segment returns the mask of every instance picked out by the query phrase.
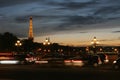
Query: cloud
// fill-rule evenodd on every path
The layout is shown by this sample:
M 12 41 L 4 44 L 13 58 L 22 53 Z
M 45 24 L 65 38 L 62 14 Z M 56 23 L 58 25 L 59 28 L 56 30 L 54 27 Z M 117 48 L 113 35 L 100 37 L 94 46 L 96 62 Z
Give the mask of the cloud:
M 116 19 L 119 18 L 120 18 L 120 13 L 119 15 L 120 10 L 120 6 L 106 6 L 108 7 L 103 7 L 97 10 L 94 14 L 94 15 L 99 16 L 110 19 L 115 19 L 116 17 Z
M 62 1 L 64 2 L 52 1 L 47 2 L 48 5 L 61 6 L 64 8 L 62 9 L 78 9 L 83 8 L 88 6 L 96 4 L 94 3 L 96 2 L 91 0 L 81 1 L 82 0 L 77 1 L 73 1 L 69 0 L 71 1 L 64 1 L 66 0 Z
M 35 31 L 36 34 L 41 33 L 39 32 L 49 33 L 51 34 L 55 32 L 55 33 L 63 31 L 69 31 L 76 30 L 89 29 L 89 27 L 93 29 L 95 28 L 92 26 L 89 26 L 87 25 L 100 24 L 104 22 L 104 23 L 111 20 L 116 19 L 120 17 L 119 10 L 120 10 L 120 6 L 118 4 L 119 0 L 114 1 L 112 0 L 0 0 L 0 21 L 1 27 L 5 27 L 6 26 L 6 29 L 3 30 L 8 30 L 11 28 L 7 27 L 8 26 L 14 26 L 14 30 L 19 30 L 18 27 L 19 27 L 22 29 L 26 28 L 30 25 L 28 24 L 29 20 L 29 17 L 32 16 L 33 18 L 33 24 Z M 100 26 L 100 28 L 103 28 L 105 26 Z M 2 9 L 2 7 L 7 7 L 7 8 Z M 25 33 L 25 29 L 20 32 L 24 31 Z M 3 20 L 5 24 L 7 25 L 3 24 Z M 98 27 L 94 27 L 96 28 L 98 28 Z M 11 31 L 13 31 L 13 30 L 9 30 Z M 31 4 L 34 3 L 36 4 Z M 20 6 L 15 6 L 18 5 Z M 13 6 L 11 7 L 8 6 Z M 78 31 L 81 32 L 83 31 Z M 16 25 L 17 27 L 15 27 Z M 10 11 L 12 12 L 9 12 Z M 22 25 L 22 28 L 21 27 Z
M 95 24 L 100 23 L 104 21 L 102 18 L 91 16 L 84 16 L 86 17 L 80 16 L 66 16 L 65 20 L 64 18 L 64 23 L 60 24 L 56 29 L 57 30 L 71 30 L 83 28 L 85 24 L 86 25 Z
M 120 31 L 113 31 L 113 33 L 120 33 Z
M 87 32 L 78 32 L 81 33 L 89 33 Z
M 0 0 L 0 7 L 5 7 L 17 5 L 21 4 L 25 4 L 34 2 L 39 1 L 44 1 L 42 0 L 34 0 L 36 1 L 32 0 Z
M 113 41 L 114 40 L 104 39 L 102 40 L 98 40 L 101 42 Z
M 120 37 L 118 37 L 118 40 L 120 40 Z
M 84 24 L 82 25 L 91 24 L 95 24 L 101 22 L 103 19 L 99 17 L 91 16 L 71 16 L 68 18 L 69 20 L 68 19 L 69 23 L 76 24 Z
M 120 9 L 120 4 L 119 6 L 120 1 L 119 0 L 113 1 L 115 0 L 100 0 L 97 4 L 99 5 L 96 5 L 96 9 L 95 10 L 94 15 L 99 16 L 105 18 L 109 20 L 110 18 L 110 20 L 120 18 L 120 13 L 119 15 Z
M 16 17 L 15 20 L 17 23 L 25 23 L 29 21 L 29 17 Z

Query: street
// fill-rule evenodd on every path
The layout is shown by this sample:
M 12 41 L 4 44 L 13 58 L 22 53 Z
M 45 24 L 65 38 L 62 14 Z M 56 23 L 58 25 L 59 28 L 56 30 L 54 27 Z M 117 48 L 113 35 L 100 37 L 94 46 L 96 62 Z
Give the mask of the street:
M 120 71 L 118 70 L 113 70 L 111 66 L 107 65 L 94 68 L 95 67 L 73 67 L 75 66 L 69 67 L 65 66 L 61 66 L 53 65 L 55 66 L 48 65 L 44 65 L 44 66 L 34 64 L 35 65 L 0 65 L 0 80 L 78 80 L 76 79 L 83 80 L 96 80 L 94 79 L 101 80 L 118 80 L 119 78 Z

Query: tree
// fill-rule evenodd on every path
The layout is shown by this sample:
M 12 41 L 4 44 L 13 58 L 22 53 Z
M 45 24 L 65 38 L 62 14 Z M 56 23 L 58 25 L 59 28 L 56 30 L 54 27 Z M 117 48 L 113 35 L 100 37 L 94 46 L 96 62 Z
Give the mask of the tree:
M 15 45 L 15 41 L 16 42 L 18 38 L 14 35 L 12 33 L 6 32 L 2 35 L 1 33 L 0 36 L 0 51 L 13 51 Z

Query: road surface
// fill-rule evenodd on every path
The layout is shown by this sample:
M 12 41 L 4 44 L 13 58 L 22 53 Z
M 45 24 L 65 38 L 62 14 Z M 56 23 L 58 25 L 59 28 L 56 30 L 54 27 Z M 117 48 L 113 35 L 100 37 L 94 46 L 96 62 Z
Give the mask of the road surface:
M 35 65 L 0 65 L 0 80 L 118 80 L 120 77 L 119 78 L 120 72 L 120 70 L 113 70 L 110 65 L 98 67 L 94 68 L 95 67 L 74 67 L 58 66 L 53 65 L 55 66 L 47 65 L 48 66 Z

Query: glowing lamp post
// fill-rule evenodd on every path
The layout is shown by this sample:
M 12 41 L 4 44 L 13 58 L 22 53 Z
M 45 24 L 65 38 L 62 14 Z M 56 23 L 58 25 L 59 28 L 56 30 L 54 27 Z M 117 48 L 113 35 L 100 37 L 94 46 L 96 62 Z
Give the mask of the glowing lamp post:
M 22 45 L 22 44 L 19 39 L 18 41 L 17 39 L 17 43 L 16 41 L 15 46 L 17 46 L 17 47 Z
M 50 39 L 49 38 L 45 38 L 47 39 L 43 42 L 43 46 L 44 44 L 46 49 L 44 52 L 50 52 L 52 50 L 50 50 L 48 45 L 52 44 L 50 43 Z
M 15 46 L 17 46 L 17 48 L 19 48 L 19 47 L 23 45 L 22 44 L 19 39 L 18 41 L 17 39 L 17 43 L 16 41 Z M 17 49 L 17 53 L 18 52 L 20 51 Z
M 91 43 L 93 45 L 94 51 L 94 55 L 96 52 L 96 46 L 99 42 L 97 40 L 95 36 Z
M 116 48 L 114 49 L 115 53 L 118 53 L 118 49 Z
M 45 42 L 43 42 L 43 45 L 50 45 L 50 41 L 49 38 L 46 38 Z

